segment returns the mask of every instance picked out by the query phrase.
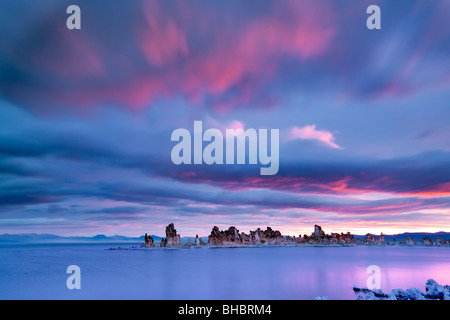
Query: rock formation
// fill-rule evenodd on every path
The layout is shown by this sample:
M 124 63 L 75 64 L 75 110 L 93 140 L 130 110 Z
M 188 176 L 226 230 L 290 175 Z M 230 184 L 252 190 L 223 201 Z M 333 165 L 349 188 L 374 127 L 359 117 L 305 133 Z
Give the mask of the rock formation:
M 228 230 L 222 231 L 220 231 L 218 227 L 214 226 L 208 239 L 209 244 L 213 245 L 214 246 L 231 245 L 235 245 L 243 243 L 242 242 L 239 232 L 240 231 L 233 226 L 229 227 Z
M 166 234 L 166 238 L 162 238 L 160 243 L 160 247 L 174 247 L 181 246 L 181 238 L 179 234 L 177 234 L 177 232 L 175 228 L 173 223 L 170 223 L 166 228 L 165 232 Z M 153 238 L 152 240 L 151 239 L 153 245 Z
M 415 245 L 416 243 L 414 239 L 413 239 L 409 236 L 408 235 L 406 242 L 407 245 Z
M 427 245 L 433 245 L 433 244 L 432 240 L 428 237 L 425 237 L 424 239 L 423 237 L 422 244 Z
M 180 246 L 181 244 L 181 238 L 179 234 L 177 234 L 177 232 L 175 228 L 173 222 L 166 227 L 166 234 L 167 246 L 173 247 L 174 246 Z
M 249 245 L 251 244 L 251 240 L 250 235 L 247 235 L 247 234 L 243 232 L 239 235 L 241 236 L 241 241 L 243 245 Z
M 154 241 L 152 237 L 147 235 L 147 233 L 145 233 L 144 241 L 144 246 L 148 247 L 152 247 L 154 245 Z
M 443 246 L 444 244 L 444 243 L 440 237 L 436 236 L 436 238 L 435 245 L 439 246 Z
M 328 244 L 353 244 L 355 243 L 354 236 L 350 234 L 350 232 L 345 233 L 347 234 L 341 233 L 342 234 L 336 233 L 331 233 L 331 235 L 329 236 L 327 236 Z
M 364 244 L 373 244 L 377 241 L 376 240 L 375 236 L 369 233 L 368 234 L 367 232 L 366 237 L 364 240 Z
M 232 226 L 233 227 L 229 227 L 229 229 L 224 231 L 225 237 L 225 242 L 230 243 L 235 243 L 239 244 L 241 243 L 241 239 L 239 234 L 239 230 Z
M 409 235 L 406 240 L 397 241 L 394 237 L 392 243 L 386 241 L 383 233 L 378 237 L 372 234 L 368 233 L 364 239 L 357 238 L 349 232 L 345 233 L 336 233 L 326 234 L 320 225 L 315 225 L 312 235 L 287 236 L 283 236 L 280 231 L 267 227 L 266 230 L 259 228 L 248 233 L 240 232 L 236 227 L 232 226 L 225 230 L 221 230 L 216 226 L 213 227 L 211 233 L 208 237 L 208 242 L 206 245 L 202 240 L 197 234 L 194 241 L 189 238 L 186 244 L 182 244 L 180 236 L 175 228 L 173 222 L 166 227 L 166 238 L 161 239 L 160 246 L 164 247 L 195 246 L 202 246 L 207 245 L 214 246 L 237 246 L 260 245 L 286 245 L 290 246 L 305 245 L 405 245 L 450 246 L 450 240 L 437 237 L 434 243 L 429 237 L 425 237 L 421 242 L 417 242 Z M 145 234 L 143 247 L 154 247 L 154 241 L 152 237 Z
M 233 226 L 228 229 L 224 231 L 220 231 L 218 227 L 214 226 L 208 238 L 208 242 L 210 245 L 217 246 L 242 245 L 256 245 L 268 243 L 269 244 L 280 244 L 286 242 L 286 240 L 279 231 L 275 231 L 269 227 L 265 230 L 258 229 L 254 231 L 250 231 L 249 235 L 243 232 L 239 234 L 239 230 Z
M 212 230 L 210 235 L 208 237 L 208 242 L 209 244 L 214 246 L 219 245 L 223 245 L 223 244 L 225 237 L 224 232 L 219 230 L 220 229 L 216 226 L 214 226 Z
M 314 231 L 308 239 L 308 243 L 312 243 L 317 244 L 322 243 L 320 244 L 325 244 L 328 242 L 327 239 L 325 232 L 322 230 L 321 226 L 315 225 L 314 227 Z
M 199 238 L 198 234 L 197 236 L 196 234 L 195 240 L 195 244 L 196 246 L 200 246 L 204 245 L 202 238 Z
M 271 244 L 280 244 L 285 242 L 285 239 L 278 230 L 274 231 L 271 227 L 267 227 L 266 230 L 262 230 L 259 228 L 255 231 L 250 231 L 250 235 L 251 243 L 254 244 L 262 244 L 266 243 Z
M 292 245 L 297 244 L 297 240 L 295 236 L 291 237 L 292 236 L 286 236 L 285 239 L 285 244 L 290 245 Z
M 208 244 L 215 246 L 221 246 L 246 244 L 250 244 L 250 238 L 244 233 L 240 234 L 238 229 L 233 226 L 229 227 L 226 231 L 220 231 L 218 227 L 214 226 L 208 239 Z
M 301 236 L 301 234 L 295 239 L 297 244 L 305 244 L 306 242 L 305 238 Z M 304 236 L 306 236 L 305 234 Z
M 379 238 L 378 238 L 374 235 L 369 233 L 365 235 L 367 236 L 366 237 L 363 242 L 366 245 L 385 245 L 389 244 L 385 239 L 385 237 L 383 233 L 380 234 Z M 393 240 L 394 245 L 396 242 L 395 237 Z

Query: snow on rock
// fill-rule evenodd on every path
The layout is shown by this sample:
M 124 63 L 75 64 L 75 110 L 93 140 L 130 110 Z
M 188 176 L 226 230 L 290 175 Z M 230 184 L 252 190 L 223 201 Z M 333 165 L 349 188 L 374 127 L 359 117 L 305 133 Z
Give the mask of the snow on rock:
M 388 293 L 387 296 L 387 300 L 397 300 L 397 298 L 395 294 L 391 292 L 392 293 Z
M 357 300 L 380 300 L 380 298 L 376 297 L 374 293 L 374 292 L 370 291 L 372 292 L 368 292 L 364 297 L 364 295 L 360 293 L 357 297 Z
M 373 290 L 366 288 L 353 287 L 354 291 L 359 293 L 356 299 L 359 300 L 376 300 L 380 299 L 397 300 L 420 300 L 429 299 L 450 300 L 450 286 L 446 285 L 439 285 L 434 279 L 428 279 L 425 287 L 426 293 L 423 293 L 420 289 L 413 287 L 405 290 L 399 289 L 394 289 L 389 293 L 383 293 L 382 289 Z
M 405 291 L 406 299 L 407 300 L 424 300 L 424 296 L 420 289 L 413 287 L 411 287 Z
M 426 291 L 425 297 L 431 299 L 444 299 L 445 296 L 449 296 L 450 294 L 450 287 L 448 286 L 443 286 L 438 284 L 435 280 L 431 279 L 428 279 L 425 287 Z
M 398 300 L 407 300 L 407 296 L 405 291 L 401 289 L 394 289 L 390 292 L 393 293 L 395 296 L 397 301 Z

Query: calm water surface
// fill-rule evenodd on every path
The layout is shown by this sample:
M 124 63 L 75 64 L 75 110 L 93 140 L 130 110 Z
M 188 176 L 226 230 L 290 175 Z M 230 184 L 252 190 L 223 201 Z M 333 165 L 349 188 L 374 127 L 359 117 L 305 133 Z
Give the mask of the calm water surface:
M 105 244 L 75 245 L 0 246 L 0 299 L 313 299 L 318 296 L 327 296 L 331 299 L 355 299 L 356 295 L 352 290 L 353 286 L 366 286 L 368 265 L 378 265 L 381 270 L 381 286 L 384 291 L 399 288 L 417 287 L 423 291 L 427 279 L 432 278 L 441 284 L 450 284 L 450 248 L 402 247 L 278 247 L 256 248 L 211 248 L 156 250 L 105 250 L 119 245 Z M 66 286 L 68 265 L 78 265 L 81 269 L 81 290 L 69 290 Z M 120 246 L 131 248 L 131 244 Z

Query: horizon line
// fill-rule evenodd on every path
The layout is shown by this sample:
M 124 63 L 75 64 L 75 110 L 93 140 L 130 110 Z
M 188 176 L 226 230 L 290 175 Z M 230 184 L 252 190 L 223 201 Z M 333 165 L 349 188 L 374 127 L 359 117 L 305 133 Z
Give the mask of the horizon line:
M 114 237 L 138 238 L 145 236 L 145 232 L 141 235 L 137 236 L 128 236 L 119 234 L 109 235 L 99 233 L 94 235 L 62 235 L 51 233 L 38 233 L 32 232 L 30 233 L 4 233 L 0 234 L 0 236 L 5 236 L 10 235 L 14 236 L 27 235 L 44 235 L 55 236 L 65 238 L 92 238 L 97 236 Z M 391 236 L 407 234 L 429 234 L 450 233 L 450 231 L 442 231 L 432 232 L 420 231 L 416 232 L 404 231 L 406 232 L 391 234 L 383 234 L 383 236 Z M 166 238 L 166 236 L 162 236 L 154 234 L 149 234 L 149 236 L 153 236 L 161 238 Z M 352 235 L 357 236 L 363 236 L 368 235 L 366 234 L 349 233 Z M 181 238 L 194 238 L 197 236 L 181 236 Z M 282 236 L 288 236 L 293 237 L 293 236 L 297 237 L 296 235 L 282 234 Z M 325 233 L 328 234 L 335 233 L 342 234 L 337 232 Z M 380 234 L 370 233 L 369 234 L 374 235 L 378 235 Z M 204 236 L 198 236 L 201 237 L 208 237 L 209 235 Z

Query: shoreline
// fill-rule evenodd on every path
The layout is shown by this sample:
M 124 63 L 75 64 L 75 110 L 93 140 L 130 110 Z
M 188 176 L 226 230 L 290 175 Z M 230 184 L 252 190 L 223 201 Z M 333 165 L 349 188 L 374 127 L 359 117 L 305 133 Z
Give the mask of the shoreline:
M 232 226 L 225 230 L 221 230 L 216 226 L 213 227 L 206 244 L 200 236 L 196 235 L 193 242 L 189 237 L 187 243 L 182 243 L 180 234 L 178 234 L 173 223 L 170 223 L 165 229 L 166 238 L 162 238 L 159 243 L 159 247 L 201 247 L 205 246 L 214 247 L 244 247 L 267 246 L 306 246 L 310 245 L 321 246 L 370 246 L 374 245 L 391 246 L 399 245 L 416 246 L 450 246 L 450 240 L 446 239 L 441 239 L 438 235 L 434 241 L 428 236 L 424 237 L 421 241 L 417 241 L 408 235 L 407 239 L 398 241 L 394 238 L 388 242 L 382 232 L 379 236 L 367 233 L 363 239 L 350 233 L 336 233 L 326 234 L 319 225 L 315 225 L 313 233 L 309 236 L 305 234 L 297 237 L 293 236 L 283 236 L 280 231 L 274 230 L 268 226 L 265 230 L 258 228 L 254 231 L 248 233 L 240 232 L 236 227 Z M 154 241 L 153 236 L 148 236 L 145 232 L 143 247 L 154 248 L 158 242 Z
M 217 246 L 205 245 L 199 246 L 191 245 L 169 246 L 171 247 L 153 246 L 152 247 L 141 245 L 142 246 L 122 247 L 112 247 L 104 250 L 172 250 L 183 249 L 181 250 L 194 249 L 226 249 L 249 248 L 351 248 L 375 248 L 380 247 L 387 248 L 406 248 L 404 247 L 413 248 L 450 248 L 450 245 L 409 245 L 397 244 L 393 245 L 387 244 L 368 245 L 346 244 L 333 244 L 329 245 L 319 244 L 294 244 L 290 245 L 272 244 L 268 244 L 264 245 L 225 245 Z

